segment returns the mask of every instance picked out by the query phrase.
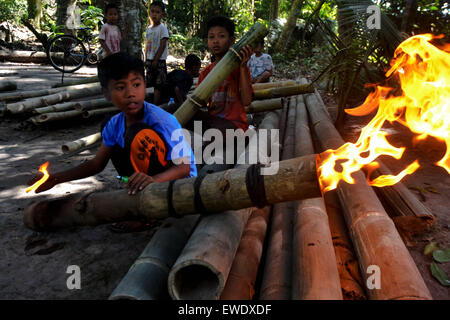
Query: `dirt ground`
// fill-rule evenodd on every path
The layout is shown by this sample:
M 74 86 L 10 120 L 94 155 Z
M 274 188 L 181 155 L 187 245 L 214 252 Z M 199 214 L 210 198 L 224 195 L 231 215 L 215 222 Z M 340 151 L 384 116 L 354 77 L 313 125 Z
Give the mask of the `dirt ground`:
M 76 120 L 38 128 L 31 128 L 22 125 L 24 118 L 16 117 L 0 118 L 0 299 L 107 299 L 132 264 L 152 237 L 153 231 L 123 234 L 112 233 L 106 226 L 76 228 L 50 233 L 36 233 L 26 228 L 23 223 L 23 211 L 31 202 L 89 190 L 111 190 L 123 187 L 115 178 L 116 172 L 110 163 L 100 175 L 57 186 L 50 191 L 38 195 L 25 193 L 25 183 L 44 161 L 50 161 L 50 172 L 72 167 L 93 157 L 99 145 L 72 155 L 63 155 L 60 148 L 63 143 L 97 132 L 102 119 L 98 118 L 87 121 Z M 441 285 L 431 276 L 429 266 L 432 258 L 423 255 L 424 246 L 434 240 L 443 248 L 450 246 L 450 217 L 449 213 L 450 177 L 444 170 L 433 164 L 445 150 L 442 143 L 430 139 L 413 147 L 412 153 L 407 155 L 407 161 L 418 156 L 423 166 L 415 175 L 405 178 L 404 183 L 409 187 L 433 186 L 438 193 L 429 192 L 421 200 L 436 216 L 437 222 L 430 232 L 415 239 L 417 243 L 409 249 L 435 299 L 450 299 L 450 289 Z M 50 66 L 10 63 L 0 63 L 0 76 L 13 71 L 6 79 L 19 80 L 19 90 L 45 88 L 59 81 L 61 75 Z M 69 276 L 66 269 L 72 265 L 80 266 L 81 273 L 81 289 L 68 290 L 66 283 Z M 354 140 L 365 119 L 349 118 L 345 139 Z M 405 128 L 393 127 L 393 142 L 410 141 L 411 136 Z M 97 69 L 85 67 L 65 79 L 95 75 Z M 385 161 L 393 170 L 400 169 L 401 162 Z M 325 103 L 332 106 L 332 100 L 324 94 Z M 449 263 L 443 267 L 450 274 Z

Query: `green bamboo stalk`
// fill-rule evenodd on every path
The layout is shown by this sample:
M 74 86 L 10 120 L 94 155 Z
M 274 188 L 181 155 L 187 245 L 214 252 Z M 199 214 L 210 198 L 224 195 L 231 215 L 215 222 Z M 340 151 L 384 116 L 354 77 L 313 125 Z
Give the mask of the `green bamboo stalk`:
M 313 93 L 314 89 L 311 85 L 307 84 L 302 84 L 298 85 L 288 86 L 282 87 L 270 88 L 259 90 L 254 91 L 254 100 L 270 99 L 280 97 L 284 97 L 294 95 L 304 94 L 309 93 Z

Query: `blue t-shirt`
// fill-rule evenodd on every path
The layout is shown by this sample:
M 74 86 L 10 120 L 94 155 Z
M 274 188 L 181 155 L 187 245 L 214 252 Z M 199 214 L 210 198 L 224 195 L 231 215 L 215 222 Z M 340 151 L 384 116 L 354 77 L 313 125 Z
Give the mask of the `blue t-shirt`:
M 195 163 L 195 157 L 189 144 L 186 140 L 182 132 L 182 128 L 177 120 L 173 115 L 154 105 L 144 101 L 144 117 L 142 122 L 150 126 L 152 130 L 159 134 L 165 142 L 167 146 L 166 160 L 170 160 L 173 161 L 179 158 L 186 157 L 190 157 L 190 172 L 188 177 L 193 177 L 197 176 L 197 169 Z M 125 143 L 124 137 L 125 129 L 125 115 L 121 112 L 111 118 L 105 126 L 102 132 L 102 137 L 104 145 L 108 147 L 112 147 L 118 145 L 124 149 Z

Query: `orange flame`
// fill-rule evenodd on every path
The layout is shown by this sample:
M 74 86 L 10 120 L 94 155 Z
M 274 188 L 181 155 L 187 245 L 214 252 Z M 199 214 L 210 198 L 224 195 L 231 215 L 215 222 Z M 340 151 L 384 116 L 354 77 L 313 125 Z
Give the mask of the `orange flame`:
M 360 136 L 355 144 L 347 143 L 336 150 L 328 150 L 321 154 L 322 161 L 318 168 L 320 184 L 324 192 L 335 189 L 339 181 L 343 180 L 349 183 L 355 183 L 350 174 L 366 166 L 373 169 L 376 165 L 375 159 L 381 155 L 387 155 L 399 160 L 406 149 L 392 146 L 386 139 L 387 133 L 381 130 L 385 121 L 393 122 L 397 121 L 419 135 L 417 139 L 421 140 L 431 136 L 445 142 L 447 148 L 444 156 L 436 165 L 443 167 L 450 175 L 450 53 L 450 45 L 446 45 L 442 50 L 434 46 L 429 42 L 434 38 L 443 38 L 427 34 L 411 37 L 400 44 L 394 54 L 390 70 L 386 72 L 386 77 L 395 76 L 399 78 L 402 91 L 401 95 L 395 92 L 393 88 L 377 86 L 375 91 L 368 96 L 363 104 L 357 108 L 344 110 L 349 114 L 356 116 L 367 115 L 378 108 L 376 115 L 362 131 Z M 420 166 L 417 159 L 396 176 L 381 176 L 369 182 L 370 185 L 381 187 L 395 184 L 406 175 L 415 172 Z M 342 170 L 335 171 L 336 164 L 341 164 Z
M 47 168 L 49 164 L 49 162 L 46 162 L 40 166 L 39 171 L 43 173 L 44 175 L 43 177 L 31 186 L 26 189 L 26 193 L 30 192 L 35 190 L 46 181 L 47 181 L 50 175 L 49 174 L 47 170 Z

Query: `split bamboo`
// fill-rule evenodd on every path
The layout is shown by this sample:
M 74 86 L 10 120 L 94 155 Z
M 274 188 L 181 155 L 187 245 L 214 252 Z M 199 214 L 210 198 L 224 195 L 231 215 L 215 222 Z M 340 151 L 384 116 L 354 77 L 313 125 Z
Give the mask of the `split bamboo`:
M 74 109 L 76 102 L 68 102 L 64 103 L 53 105 L 46 107 L 37 108 L 33 110 L 33 113 L 42 114 L 54 112 L 66 111 Z
M 169 218 L 165 220 L 136 261 L 134 263 L 111 294 L 109 300 L 165 300 L 169 298 L 167 284 L 168 275 L 171 268 L 184 247 L 198 220 L 199 215 L 193 215 L 184 217 L 180 219 Z
M 0 81 L 0 92 L 5 91 L 12 91 L 17 89 L 17 85 L 15 81 L 10 81 L 2 80 L 4 81 Z
M 245 227 L 251 214 L 252 208 L 240 210 L 214 214 L 203 217 L 173 267 L 169 275 L 169 293 L 173 299 L 219 299 L 226 282 Z M 240 163 L 245 163 L 249 158 L 250 152 L 254 152 L 250 146 L 257 145 L 262 136 L 257 133 L 251 136 L 249 145 L 239 158 L 237 167 L 241 166 Z M 263 126 L 270 125 L 271 127 L 263 127 L 259 129 L 270 129 L 277 124 L 278 120 L 275 113 L 269 113 Z M 272 137 L 265 135 L 269 143 Z
M 262 300 L 289 300 L 291 296 L 292 270 L 292 234 L 293 202 L 285 202 L 273 205 L 273 208 L 269 240 L 266 255 L 266 260 L 264 266 L 264 272 L 259 297 Z M 296 106 L 296 99 L 291 97 L 289 100 L 283 143 L 282 160 L 292 159 L 294 153 L 294 146 L 295 140 L 294 133 Z
M 277 82 L 257 83 L 251 85 L 255 91 L 258 90 L 266 89 L 271 88 L 279 87 L 292 86 L 296 84 L 296 81 L 294 80 L 286 80 Z
M 79 139 L 62 145 L 62 152 L 65 153 L 73 152 L 79 149 L 93 144 L 101 140 L 101 133 L 99 132 Z
M 340 281 L 328 218 L 323 197 L 315 198 L 297 201 L 293 219 L 293 274 L 292 299 L 309 300 L 342 300 L 341 286 Z M 308 122 L 308 116 L 302 95 L 297 97 L 295 135 L 295 156 L 302 156 L 315 153 L 310 133 Z
M 27 227 L 34 230 L 51 230 L 78 225 L 92 225 L 143 218 L 163 219 L 169 216 L 167 193 L 169 183 L 151 184 L 136 195 L 130 197 L 125 190 L 98 193 L 80 194 L 59 199 L 45 200 L 31 205 L 25 210 L 24 221 Z M 263 184 L 268 204 L 311 198 L 319 196 L 320 192 L 317 179 L 316 164 L 316 155 L 311 155 L 270 164 L 279 168 L 275 174 L 265 175 Z M 203 180 L 199 188 L 199 193 L 206 210 L 211 213 L 215 213 L 252 207 L 253 203 L 250 199 L 246 184 L 246 173 L 249 166 L 245 165 L 241 167 L 207 175 Z M 172 202 L 174 210 L 180 215 L 195 214 L 194 193 L 194 184 L 196 177 L 177 180 L 173 185 L 173 193 Z
M 186 125 L 190 121 L 197 111 L 200 106 L 205 106 L 209 98 L 212 94 L 221 84 L 226 78 L 238 65 L 240 61 L 239 53 L 244 46 L 248 45 L 253 47 L 257 41 L 267 35 L 268 31 L 262 24 L 257 23 L 235 44 L 234 44 L 221 60 L 215 66 L 204 80 L 197 87 L 192 94 L 177 110 L 174 115 L 182 126 Z
M 337 192 L 343 207 L 345 218 L 358 258 L 361 271 L 366 283 L 370 275 L 371 266 L 376 266 L 381 272 L 379 288 L 368 289 L 368 294 L 371 299 L 431 299 L 431 295 L 412 258 L 397 231 L 394 224 L 385 211 L 372 188 L 367 185 L 364 174 L 360 170 L 351 176 L 355 179 L 355 184 L 349 184 L 342 182 L 338 185 Z M 307 95 L 306 100 L 307 108 L 311 118 L 311 122 L 315 124 L 313 129 L 320 142 L 322 149 L 335 149 L 341 146 L 344 142 L 330 120 L 322 105 L 318 101 L 316 95 Z
M 282 98 L 274 98 L 276 99 L 271 99 L 254 101 L 249 105 L 245 108 L 246 113 L 256 113 L 270 111 L 283 108 L 282 107 Z
M 80 85 L 73 89 L 69 89 L 48 95 L 34 98 L 6 105 L 6 110 L 11 113 L 15 114 L 27 112 L 40 107 L 46 106 L 60 102 L 73 99 L 101 94 L 101 88 L 99 84 L 95 83 L 94 84 Z
M 71 110 L 69 111 L 57 112 L 53 112 L 37 115 L 39 116 L 31 117 L 29 120 L 33 122 L 34 124 L 39 125 L 40 125 L 51 122 L 65 120 L 74 118 L 82 116 L 83 112 L 78 110 Z
M 81 112 L 84 118 L 88 118 L 94 116 L 107 114 L 112 113 L 117 113 L 121 111 L 116 107 L 113 106 L 113 107 L 97 109 L 92 110 L 80 111 L 78 112 Z
M 308 84 L 304 85 L 303 83 L 299 85 L 290 86 L 284 87 L 280 87 L 257 90 L 254 91 L 254 100 L 259 100 L 276 98 L 309 93 L 313 93 L 315 89 Z
M 58 83 L 53 85 L 52 88 L 63 87 L 71 86 L 76 85 L 83 84 L 100 82 L 98 76 L 93 76 L 91 77 L 90 77 L 79 79 L 72 80 L 66 81 L 62 83 Z

